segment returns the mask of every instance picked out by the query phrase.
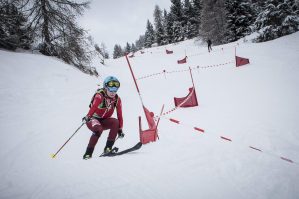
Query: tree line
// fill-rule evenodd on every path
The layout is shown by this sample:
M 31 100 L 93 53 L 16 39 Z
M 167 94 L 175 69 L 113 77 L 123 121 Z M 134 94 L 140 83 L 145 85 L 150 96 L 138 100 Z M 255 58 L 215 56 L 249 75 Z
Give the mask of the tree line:
M 15 50 L 19 48 L 38 51 L 43 54 L 49 56 L 54 56 L 65 61 L 66 63 L 71 64 L 78 68 L 83 72 L 91 74 L 95 71 L 90 69 L 90 64 L 92 57 L 99 52 L 103 58 L 107 57 L 106 48 L 101 45 L 102 49 L 96 44 L 94 44 L 93 40 L 84 29 L 80 27 L 76 21 L 79 16 L 82 16 L 83 12 L 89 7 L 90 1 L 82 1 L 79 3 L 73 0 L 0 0 L 0 48 L 11 50 Z
M 113 58 L 117 58 L 123 56 L 124 54 L 155 46 L 159 46 L 183 41 L 187 39 L 198 38 L 204 41 L 211 39 L 215 45 L 232 42 L 257 31 L 258 35 L 254 41 L 259 42 L 268 41 L 295 32 L 299 30 L 299 0 L 171 0 L 171 5 L 168 13 L 164 8 L 163 12 L 157 4 L 153 12 L 153 23 L 147 20 L 145 33 L 143 34 L 132 44 L 128 43 L 124 48 L 117 44 L 114 47 Z

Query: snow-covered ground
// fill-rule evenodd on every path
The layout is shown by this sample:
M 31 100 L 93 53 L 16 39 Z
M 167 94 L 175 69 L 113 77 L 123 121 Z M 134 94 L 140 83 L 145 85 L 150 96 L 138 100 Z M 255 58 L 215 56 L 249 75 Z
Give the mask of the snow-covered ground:
M 81 123 L 81 118 L 87 113 L 90 99 L 106 75 L 116 75 L 121 82 L 120 95 L 123 103 L 125 139 L 117 140 L 116 144 L 121 150 L 138 143 L 138 115 L 142 116 L 144 129 L 146 128 L 144 116 L 139 98 L 125 58 L 107 61 L 107 66 L 101 66 L 98 59 L 94 63 L 101 75 L 98 79 L 84 74 L 73 67 L 53 58 L 27 53 L 14 53 L 0 50 L 0 134 L 1 138 L 0 145 L 0 199 L 55 199 L 60 198 L 83 199 L 97 199 L 101 198 L 118 199 L 134 198 L 151 199 L 195 199 L 199 198 L 218 199 L 228 198 L 235 199 L 296 199 L 299 195 L 299 71 L 299 32 L 273 41 L 258 44 L 241 42 L 214 47 L 212 53 L 207 53 L 207 46 L 200 46 L 192 41 L 186 41 L 179 44 L 166 46 L 168 50 L 173 50 L 174 54 L 166 55 L 164 46 L 145 50 L 145 54 L 136 53 L 134 58 L 130 59 L 136 78 L 164 71 L 177 71 L 199 66 L 198 70 L 192 71 L 199 103 L 198 107 L 178 109 L 160 120 L 158 142 L 145 145 L 137 152 L 113 158 L 97 158 L 102 153 L 106 140 L 107 132 L 102 135 L 95 150 L 93 159 L 86 161 L 81 159 L 91 134 L 85 125 L 80 130 L 53 160 L 51 156 L 73 133 Z M 154 76 L 137 80 L 145 106 L 158 115 L 164 103 L 166 112 L 174 107 L 173 97 L 184 97 L 192 85 L 189 71 Z M 237 55 L 250 59 L 251 64 L 236 68 L 234 64 L 235 45 L 237 45 Z M 177 65 L 177 60 L 182 58 L 187 54 L 188 64 Z M 172 118 L 182 121 L 180 125 L 171 122 L 166 118 Z M 205 129 L 204 134 L 194 130 L 194 126 Z M 204 67 L 228 62 L 231 63 L 216 67 Z M 280 156 L 291 159 L 294 163 L 281 160 Z M 232 142 L 220 139 L 220 135 L 229 138 Z M 258 147 L 262 152 L 250 149 L 249 146 Z

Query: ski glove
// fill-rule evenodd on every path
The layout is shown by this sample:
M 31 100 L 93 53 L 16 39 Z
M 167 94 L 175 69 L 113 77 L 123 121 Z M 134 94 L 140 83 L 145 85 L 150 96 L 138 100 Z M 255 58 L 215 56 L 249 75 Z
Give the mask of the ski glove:
M 90 117 L 86 116 L 82 118 L 82 122 L 85 122 L 86 123 L 90 121 L 92 119 Z
M 122 129 L 119 129 L 118 132 L 118 137 L 120 138 L 124 138 L 125 134 L 123 133 Z

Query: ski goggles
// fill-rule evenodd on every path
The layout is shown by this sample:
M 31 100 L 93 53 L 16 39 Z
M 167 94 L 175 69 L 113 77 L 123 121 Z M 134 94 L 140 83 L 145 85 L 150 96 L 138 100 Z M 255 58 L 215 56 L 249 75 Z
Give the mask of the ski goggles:
M 106 86 L 109 87 L 114 87 L 119 88 L 120 87 L 120 83 L 117 81 L 108 81 L 110 82 L 106 83 Z

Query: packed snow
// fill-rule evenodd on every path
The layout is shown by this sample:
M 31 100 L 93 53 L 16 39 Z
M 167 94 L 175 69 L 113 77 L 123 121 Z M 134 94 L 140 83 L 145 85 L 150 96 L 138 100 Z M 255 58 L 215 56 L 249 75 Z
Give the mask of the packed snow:
M 161 118 L 159 125 L 159 140 L 154 143 L 146 144 L 139 151 L 116 157 L 97 157 L 102 153 L 108 133 L 104 132 L 97 145 L 92 160 L 82 160 L 91 133 L 86 126 L 82 127 L 53 160 L 50 155 L 56 152 L 81 124 L 81 120 L 87 113 L 90 99 L 105 77 L 112 74 L 120 80 L 121 86 L 118 92 L 123 104 L 124 128 L 125 138 L 117 140 L 115 146 L 125 149 L 134 145 L 139 141 L 139 131 L 138 116 L 142 117 L 143 129 L 147 128 L 142 106 L 125 58 L 110 60 L 103 67 L 96 58 L 93 63 L 100 75 L 98 78 L 84 74 L 73 67 L 57 59 L 27 52 L 9 52 L 0 50 L 0 111 L 1 138 L 0 145 L 0 199 L 39 199 L 76 198 L 97 199 L 103 198 L 116 199 L 136 198 L 149 199 L 196 199 L 200 198 L 217 199 L 229 198 L 234 199 L 297 199 L 299 194 L 299 77 L 299 32 L 276 40 L 263 43 L 254 43 L 244 40 L 220 46 L 213 46 L 213 51 L 208 54 L 206 44 L 193 40 L 186 41 L 176 44 L 146 49 L 144 54 L 137 52 L 134 57 L 129 59 L 136 77 L 144 105 L 156 115 L 160 113 L 163 103 L 166 111 L 174 107 L 173 97 L 185 97 L 192 84 L 188 67 L 195 68 L 192 72 L 199 106 L 188 108 L 180 108 Z M 250 58 L 250 64 L 239 67 L 235 66 L 235 46 L 237 56 Z M 177 64 L 177 60 L 181 59 L 188 55 L 187 64 Z M 195 131 L 193 127 L 204 128 L 205 133 Z M 172 123 L 169 118 L 180 120 L 180 124 Z M 173 50 L 173 54 L 167 55 L 164 49 Z M 231 142 L 220 138 L 221 136 L 231 138 Z M 162 73 L 146 78 L 140 78 L 155 73 Z M 263 151 L 263 153 L 248 147 L 253 146 Z M 291 159 L 293 163 L 281 159 L 280 157 Z M 162 74 L 163 70 L 176 72 Z

